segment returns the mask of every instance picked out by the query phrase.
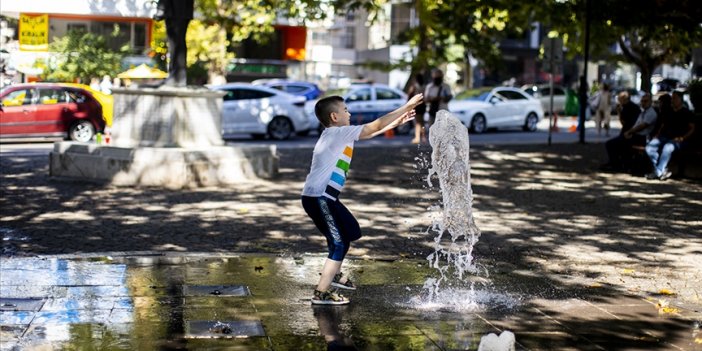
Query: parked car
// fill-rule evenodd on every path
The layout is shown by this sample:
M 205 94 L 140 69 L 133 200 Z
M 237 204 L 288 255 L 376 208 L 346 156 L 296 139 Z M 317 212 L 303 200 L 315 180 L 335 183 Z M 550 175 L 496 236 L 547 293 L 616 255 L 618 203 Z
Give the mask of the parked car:
M 289 139 L 295 132 L 299 135 L 305 135 L 309 133 L 311 124 L 304 110 L 305 98 L 301 96 L 295 96 L 272 88 L 244 83 L 230 83 L 223 85 L 210 87 L 210 89 L 227 92 L 223 98 L 222 117 L 222 133 L 224 137 L 231 134 L 246 133 L 257 139 L 261 139 L 268 135 L 271 139 L 280 140 Z
M 293 95 L 303 96 L 308 100 L 314 100 L 324 93 L 316 84 L 308 82 L 291 80 L 269 79 L 265 79 L 263 80 L 256 80 L 251 84 L 265 86 L 286 92 Z
M 521 88 L 528 94 L 536 98 L 541 102 L 542 108 L 545 114 L 546 115 L 550 114 L 551 92 L 550 84 L 543 84 L 539 85 L 526 85 Z M 555 113 L 561 116 L 565 114 L 566 98 L 567 97 L 565 88 L 559 85 L 553 85 L 553 109 Z
M 470 128 L 473 133 L 482 133 L 491 128 L 509 128 L 520 127 L 526 131 L 535 131 L 538 123 L 542 118 L 544 114 L 541 102 L 520 89 L 508 87 L 498 87 L 490 89 L 478 89 L 459 94 L 449 102 L 449 110 L 457 116 L 463 124 Z
M 104 131 L 106 123 L 103 113 L 103 107 L 89 90 L 76 86 L 54 83 L 31 83 L 11 85 L 0 90 L 0 138 L 45 137 L 64 137 L 74 141 L 87 142 L 91 140 L 96 133 Z
M 400 107 L 406 103 L 407 95 L 400 90 L 381 84 L 351 84 L 349 87 L 327 91 L 324 96 L 337 95 L 343 97 L 351 115 L 351 124 L 356 125 L 364 124 L 372 121 Z M 319 123 L 314 114 L 314 105 L 317 101 L 309 101 L 306 105 L 306 110 L 308 115 L 315 119 L 315 128 L 321 131 Z M 409 122 L 396 128 L 397 134 L 407 134 L 413 127 Z

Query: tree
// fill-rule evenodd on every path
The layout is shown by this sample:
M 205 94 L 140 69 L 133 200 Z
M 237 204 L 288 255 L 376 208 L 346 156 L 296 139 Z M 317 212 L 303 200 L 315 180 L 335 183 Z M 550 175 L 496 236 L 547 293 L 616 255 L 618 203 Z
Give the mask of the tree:
M 405 43 L 417 48 L 416 55 L 411 60 L 388 64 L 375 64 L 374 67 L 389 69 L 410 67 L 413 75 L 417 72 L 426 72 L 431 68 L 449 62 L 459 62 L 465 64 L 466 83 L 470 88 L 471 66 L 468 60 L 469 56 L 476 57 L 489 66 L 499 65 L 499 41 L 512 32 L 521 32 L 531 26 L 531 13 L 523 10 L 527 7 L 519 2 L 511 2 L 496 0 L 473 1 L 455 0 L 436 1 L 432 0 L 415 0 L 410 3 L 418 19 L 417 25 L 405 31 L 395 40 L 399 43 Z M 370 18 L 376 18 L 378 13 L 384 10 L 385 1 L 371 0 L 335 0 L 334 4 L 338 11 L 351 11 L 361 9 L 370 14 Z
M 651 92 L 651 76 L 655 69 L 662 64 L 688 63 L 691 49 L 702 42 L 702 8 L 696 0 L 579 0 L 561 1 L 551 0 L 533 8 L 537 15 L 559 35 L 564 37 L 571 56 L 582 53 L 582 39 L 585 16 L 585 1 L 592 1 L 591 6 L 600 11 L 593 11 L 591 19 L 591 55 L 611 61 L 625 61 L 636 65 L 641 73 L 643 91 Z M 611 49 L 617 43 L 621 49 L 621 54 L 613 53 Z
M 234 56 L 234 51 L 237 44 L 246 39 L 251 38 L 257 41 L 266 41 L 274 31 L 275 22 L 280 18 L 285 18 L 290 21 L 302 23 L 309 20 L 323 19 L 329 7 L 324 0 L 297 0 L 293 1 L 281 0 L 195 0 L 196 17 L 190 23 L 186 37 L 188 66 L 199 65 L 204 65 L 211 76 L 223 74 L 228 63 Z M 165 31 L 161 35 L 155 30 L 154 40 L 151 45 L 155 56 L 164 57 L 167 50 L 165 42 Z M 162 23 L 158 21 L 156 27 L 163 31 Z
M 121 71 L 121 59 L 130 52 L 127 43 L 118 50 L 111 49 L 107 43 L 107 37 L 81 31 L 72 30 L 65 36 L 59 38 L 50 44 L 50 51 L 56 53 L 46 66 L 41 78 L 50 81 L 73 81 L 77 79 L 86 82 L 92 78 L 107 75 L 114 77 Z M 120 30 L 115 25 L 115 30 L 110 36 L 117 38 Z

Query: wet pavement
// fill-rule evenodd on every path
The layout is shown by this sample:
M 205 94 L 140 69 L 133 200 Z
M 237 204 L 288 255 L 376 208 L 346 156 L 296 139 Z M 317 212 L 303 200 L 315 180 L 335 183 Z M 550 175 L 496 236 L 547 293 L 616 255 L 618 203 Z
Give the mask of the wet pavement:
M 628 295 L 612 287 L 572 276 L 545 275 L 494 263 L 481 264 L 481 273 L 466 280 L 466 284 L 451 286 L 453 300 L 444 307 L 422 303 L 424 281 L 437 274 L 421 259 L 378 260 L 353 258 L 344 266 L 360 287 L 357 291 L 346 293 L 353 301 L 348 306 L 311 306 L 309 299 L 324 257 L 316 255 L 262 255 L 155 254 L 144 256 L 107 256 L 97 255 L 3 258 L 0 273 L 0 349 L 5 350 L 301 350 L 477 350 L 481 336 L 506 330 L 516 333 L 517 350 L 702 350 L 700 326 L 702 311 L 668 295 Z
M 433 251 L 433 235 L 426 235 L 441 195 L 426 182 L 429 148 L 412 146 L 357 148 L 344 200 L 361 224 L 365 235 L 351 247 L 349 271 L 361 287 L 350 294 L 351 306 L 314 308 L 308 301 L 323 259 L 324 241 L 299 205 L 299 193 L 311 160 L 311 149 L 281 149 L 280 178 L 223 188 L 168 190 L 152 188 L 126 188 L 49 179 L 47 156 L 4 154 L 0 158 L 0 350 L 309 350 L 342 349 L 377 350 L 477 350 L 482 335 L 508 330 L 515 332 L 518 350 L 701 350 L 702 263 L 702 181 L 675 177 L 665 182 L 649 181 L 638 175 L 597 171 L 606 154 L 602 144 L 563 144 L 555 145 L 477 146 L 470 151 L 475 220 L 482 233 L 474 251 L 481 273 L 468 279 L 473 285 L 447 287 L 446 305 L 416 302 L 427 277 L 435 277 L 424 259 Z

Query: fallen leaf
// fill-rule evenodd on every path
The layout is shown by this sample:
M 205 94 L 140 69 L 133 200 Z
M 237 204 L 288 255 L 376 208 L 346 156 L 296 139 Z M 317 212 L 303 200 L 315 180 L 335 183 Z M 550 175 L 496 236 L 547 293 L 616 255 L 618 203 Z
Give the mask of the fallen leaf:
M 698 344 L 702 344 L 702 338 L 696 338 L 695 337 L 694 342 Z
M 636 271 L 632 269 L 623 269 L 622 272 L 624 274 L 632 274 Z
M 676 314 L 680 312 L 680 310 L 676 308 L 672 307 L 663 307 L 659 309 L 659 313 L 668 314 Z
M 602 284 L 598 283 L 594 283 L 589 286 L 592 288 L 598 288 L 602 287 Z
M 661 289 L 659 292 L 659 294 L 666 295 L 675 295 L 677 294 L 672 291 L 667 289 Z

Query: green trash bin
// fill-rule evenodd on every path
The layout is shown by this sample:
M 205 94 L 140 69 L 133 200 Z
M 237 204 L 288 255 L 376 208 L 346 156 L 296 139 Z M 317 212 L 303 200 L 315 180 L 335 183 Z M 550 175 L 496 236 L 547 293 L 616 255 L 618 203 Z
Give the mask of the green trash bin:
M 568 89 L 566 93 L 565 114 L 567 116 L 577 116 L 579 113 L 579 103 L 577 93 L 572 89 Z

